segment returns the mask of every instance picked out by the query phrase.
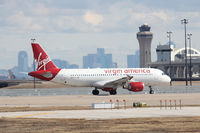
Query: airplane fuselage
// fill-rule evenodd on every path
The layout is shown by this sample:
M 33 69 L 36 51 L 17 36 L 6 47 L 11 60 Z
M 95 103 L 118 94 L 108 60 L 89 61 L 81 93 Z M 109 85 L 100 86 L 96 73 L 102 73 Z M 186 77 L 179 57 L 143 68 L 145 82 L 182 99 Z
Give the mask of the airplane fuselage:
M 52 81 L 67 84 L 65 85 L 84 87 L 94 87 L 96 82 L 101 81 L 105 81 L 116 79 L 127 76 L 127 75 L 132 76 L 133 76 L 132 81 L 135 81 L 142 82 L 147 86 L 153 86 L 165 83 L 169 83 L 170 82 L 170 78 L 161 71 L 157 69 L 149 68 L 117 68 L 105 69 L 100 68 L 96 69 L 61 69 L 60 71 Z

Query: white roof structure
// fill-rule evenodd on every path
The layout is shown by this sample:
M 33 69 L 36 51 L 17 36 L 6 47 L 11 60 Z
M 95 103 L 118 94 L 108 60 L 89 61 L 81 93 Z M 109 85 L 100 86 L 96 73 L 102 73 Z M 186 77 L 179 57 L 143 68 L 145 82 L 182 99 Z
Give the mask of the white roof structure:
M 177 60 L 181 60 L 185 59 L 185 48 L 176 48 L 172 50 L 171 53 L 171 60 L 173 61 Z M 191 51 L 189 47 L 187 47 L 187 54 L 188 60 L 190 56 L 190 52 L 191 54 L 192 59 L 196 59 L 200 58 L 200 51 L 193 48 L 191 48 Z

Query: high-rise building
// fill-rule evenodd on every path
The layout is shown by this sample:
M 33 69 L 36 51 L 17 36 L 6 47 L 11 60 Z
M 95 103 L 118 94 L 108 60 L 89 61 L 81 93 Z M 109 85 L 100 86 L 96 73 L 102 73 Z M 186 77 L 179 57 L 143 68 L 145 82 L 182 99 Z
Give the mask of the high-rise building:
M 105 54 L 104 57 L 105 58 L 104 61 L 104 66 L 102 67 L 107 68 L 112 68 L 114 64 L 112 60 L 112 54 Z
M 88 60 L 88 56 L 83 56 L 83 68 L 88 68 L 88 64 L 89 64 Z
M 140 27 L 139 28 L 140 31 L 137 34 L 137 38 L 139 42 L 140 52 L 140 65 L 141 69 L 143 67 L 150 67 L 151 59 L 151 42 L 153 37 L 153 33 L 150 32 L 150 28 L 152 27 L 150 27 L 146 24 L 145 24 Z
M 135 64 L 135 68 L 139 68 L 140 66 L 140 51 L 138 49 L 135 54 L 135 60 L 134 58 Z
M 87 56 L 83 56 L 83 68 L 111 68 L 113 67 L 112 54 L 105 54 L 104 52 L 104 48 L 97 48 L 97 53 L 95 54 L 88 54 Z
M 104 48 L 97 48 L 96 59 L 94 67 L 96 68 L 100 67 L 98 68 L 105 68 L 106 64 L 104 50 Z
M 54 59 L 52 60 L 57 67 L 62 68 L 68 68 L 69 65 L 67 61 L 58 59 Z
M 20 51 L 18 54 L 18 71 L 21 72 L 28 72 L 29 71 L 28 62 L 28 56 L 26 51 Z
M 134 55 L 127 55 L 127 67 L 130 68 L 139 68 L 140 67 L 139 63 L 140 65 L 139 58 L 140 58 L 139 55 L 139 51 L 138 49 Z
M 136 55 L 127 55 L 127 67 L 130 68 L 134 68 L 134 56 Z
M 99 56 L 104 55 L 104 50 L 105 52 L 104 48 L 97 48 L 97 55 Z
M 69 64 L 68 61 L 63 60 L 59 59 L 54 59 L 51 61 L 53 61 L 55 65 L 59 68 L 63 68 L 61 69 L 66 68 L 73 69 L 77 69 L 80 67 L 76 64 Z
M 79 67 L 79 65 L 75 64 L 70 64 L 68 68 L 73 69 L 78 69 Z
M 96 64 L 94 63 L 98 61 L 96 61 L 97 59 L 96 54 L 88 54 L 87 56 L 83 56 L 83 68 L 94 68 Z

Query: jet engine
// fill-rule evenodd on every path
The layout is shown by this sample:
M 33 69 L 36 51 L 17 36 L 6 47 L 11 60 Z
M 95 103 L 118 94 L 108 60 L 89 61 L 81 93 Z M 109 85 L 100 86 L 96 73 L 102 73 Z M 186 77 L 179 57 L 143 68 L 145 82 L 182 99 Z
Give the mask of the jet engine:
M 138 92 L 143 91 L 144 87 L 144 86 L 143 82 L 130 82 L 123 86 L 124 89 L 128 89 L 129 91 Z

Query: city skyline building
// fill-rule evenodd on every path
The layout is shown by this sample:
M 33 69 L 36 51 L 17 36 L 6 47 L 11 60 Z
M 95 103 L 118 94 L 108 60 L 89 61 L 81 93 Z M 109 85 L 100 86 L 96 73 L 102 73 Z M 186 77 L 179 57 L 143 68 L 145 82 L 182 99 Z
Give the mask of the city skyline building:
M 75 64 L 69 64 L 68 61 L 59 59 L 52 59 L 52 60 L 57 67 L 63 69 L 63 68 L 67 68 L 72 69 L 79 68 L 79 65 Z
M 69 64 L 67 61 L 59 59 L 52 59 L 52 60 L 54 63 L 58 68 L 63 68 L 61 69 L 65 68 L 68 68 Z
M 113 67 L 112 54 L 105 54 L 105 52 L 104 48 L 97 48 L 97 50 L 96 54 L 88 54 L 87 56 L 83 56 L 83 68 L 111 68 Z
M 68 68 L 71 69 L 78 69 L 79 67 L 79 65 L 75 64 L 70 64 Z
M 140 66 L 140 61 L 139 57 L 140 59 L 139 50 L 137 50 L 134 55 L 127 55 L 127 67 L 130 68 L 139 68 Z
M 28 72 L 29 71 L 28 60 L 28 55 L 26 51 L 19 51 L 18 56 L 18 71 L 21 72 Z
M 22 50 L 23 51 L 19 51 L 18 54 L 18 62 L 17 66 L 14 66 L 14 67 L 10 69 L 14 74 L 15 75 L 16 75 L 18 79 L 22 79 L 29 78 L 29 76 L 25 73 L 23 72 L 27 72 L 34 71 L 34 63 L 31 64 L 29 68 L 28 61 L 28 55 L 26 51 Z M 78 69 L 79 67 L 79 65 L 75 64 L 69 64 L 68 61 L 63 60 L 59 59 L 52 59 L 53 63 L 54 62 L 57 67 L 61 68 Z M 38 64 L 35 64 L 35 67 L 37 67 L 36 65 Z M 36 68 L 35 69 L 36 71 Z
M 139 43 L 140 53 L 140 66 L 141 68 L 145 68 L 150 67 L 151 61 L 151 42 L 153 37 L 153 33 L 151 31 L 150 33 L 150 28 L 152 28 L 147 25 L 148 24 L 144 24 L 140 27 L 139 28 L 139 32 L 137 34 L 137 38 Z

